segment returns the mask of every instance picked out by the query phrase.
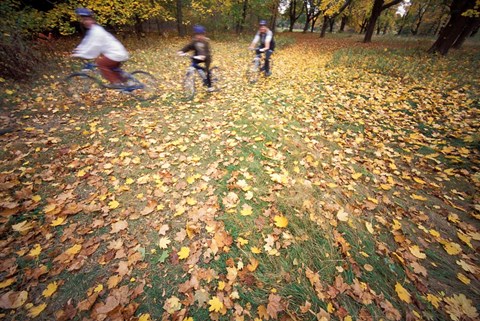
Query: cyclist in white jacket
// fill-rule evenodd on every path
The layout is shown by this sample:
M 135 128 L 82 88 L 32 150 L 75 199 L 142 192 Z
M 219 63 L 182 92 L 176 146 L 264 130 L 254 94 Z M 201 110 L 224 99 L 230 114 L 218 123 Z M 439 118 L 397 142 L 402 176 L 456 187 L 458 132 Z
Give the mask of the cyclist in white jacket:
M 80 17 L 82 25 L 87 29 L 86 35 L 78 46 L 74 50 L 72 56 L 87 59 L 94 59 L 103 77 L 111 83 L 111 87 L 115 88 L 115 86 L 121 87 L 124 80 L 121 75 L 120 70 L 121 63 L 129 59 L 129 54 L 123 45 L 111 34 L 102 27 L 96 23 L 91 10 L 84 8 L 78 8 L 75 13 Z

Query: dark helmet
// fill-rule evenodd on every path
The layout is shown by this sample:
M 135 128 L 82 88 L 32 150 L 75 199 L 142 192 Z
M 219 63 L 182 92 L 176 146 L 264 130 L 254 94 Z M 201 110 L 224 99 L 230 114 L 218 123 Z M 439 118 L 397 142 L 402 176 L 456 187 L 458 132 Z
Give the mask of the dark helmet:
M 78 16 L 85 17 L 93 17 L 93 15 L 94 15 L 92 11 L 86 8 L 77 8 L 75 11 L 75 12 Z
M 206 28 L 200 25 L 195 25 L 193 28 L 194 35 L 195 34 L 204 34 L 206 32 Z
M 260 20 L 259 23 L 260 26 L 267 26 L 267 24 L 268 24 L 266 20 Z

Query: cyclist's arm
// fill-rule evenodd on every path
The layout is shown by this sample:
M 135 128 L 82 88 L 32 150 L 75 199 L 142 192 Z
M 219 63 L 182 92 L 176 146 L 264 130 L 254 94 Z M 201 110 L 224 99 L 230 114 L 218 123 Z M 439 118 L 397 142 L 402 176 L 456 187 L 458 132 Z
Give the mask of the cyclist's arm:
M 81 42 L 74 50 L 72 56 L 87 59 L 93 59 L 97 57 L 101 54 L 102 43 L 102 39 L 101 34 L 99 34 L 95 28 L 92 28 L 87 34 Z
M 249 49 L 254 49 L 256 45 L 260 40 L 260 36 L 258 32 L 257 33 L 254 38 L 250 46 L 249 45 Z

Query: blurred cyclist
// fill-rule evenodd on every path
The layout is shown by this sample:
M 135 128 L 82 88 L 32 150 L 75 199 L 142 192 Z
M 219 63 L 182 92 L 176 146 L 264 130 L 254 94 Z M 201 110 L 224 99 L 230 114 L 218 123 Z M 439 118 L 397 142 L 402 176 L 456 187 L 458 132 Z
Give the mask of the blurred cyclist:
M 192 58 L 192 65 L 197 69 L 204 71 L 206 74 L 206 79 L 205 84 L 208 88 L 208 91 L 212 91 L 214 90 L 212 86 L 211 81 L 210 65 L 212 60 L 211 55 L 210 49 L 209 40 L 206 36 L 206 31 L 205 27 L 196 24 L 193 28 L 194 35 L 191 42 L 182 48 L 178 53 L 178 54 L 182 56 L 186 54 L 186 52 L 193 50 L 195 55 Z M 205 67 L 200 66 L 201 62 L 205 64 Z
M 124 80 L 121 74 L 120 66 L 122 62 L 128 60 L 129 54 L 123 45 L 111 34 L 102 27 L 96 23 L 92 10 L 84 8 L 78 8 L 74 11 L 80 18 L 80 22 L 87 30 L 86 34 L 82 41 L 74 50 L 72 56 L 87 59 L 94 59 L 103 77 L 110 82 L 109 88 L 122 88 Z
M 260 20 L 259 24 L 259 28 L 252 42 L 249 47 L 250 50 L 254 50 L 258 42 L 259 46 L 256 50 L 257 57 L 261 57 L 261 53 L 265 53 L 265 64 L 262 68 L 266 76 L 271 76 L 270 65 L 270 58 L 275 48 L 275 43 L 273 33 L 267 26 L 267 20 Z

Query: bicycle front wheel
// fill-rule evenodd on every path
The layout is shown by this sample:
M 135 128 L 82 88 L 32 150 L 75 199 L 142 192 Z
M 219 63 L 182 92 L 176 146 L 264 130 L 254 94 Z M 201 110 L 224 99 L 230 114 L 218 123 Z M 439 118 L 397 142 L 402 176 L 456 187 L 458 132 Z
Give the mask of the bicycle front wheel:
M 99 80 L 85 73 L 79 73 L 74 73 L 68 76 L 64 81 L 64 91 L 67 97 L 79 103 L 92 104 L 97 104 L 103 100 L 103 86 Z
M 253 63 L 249 66 L 247 70 L 246 75 L 248 82 L 252 83 L 256 83 L 258 81 L 260 68 L 260 61 L 259 59 L 255 59 Z
M 191 98 L 192 100 L 195 95 L 195 70 L 188 70 L 183 81 L 183 89 L 185 98 L 190 100 Z
M 142 101 L 152 100 L 158 97 L 158 90 L 159 84 L 157 80 L 154 76 L 147 72 L 141 71 L 132 71 L 130 80 L 133 80 L 134 84 L 131 86 L 132 90 L 132 94 L 138 99 Z

